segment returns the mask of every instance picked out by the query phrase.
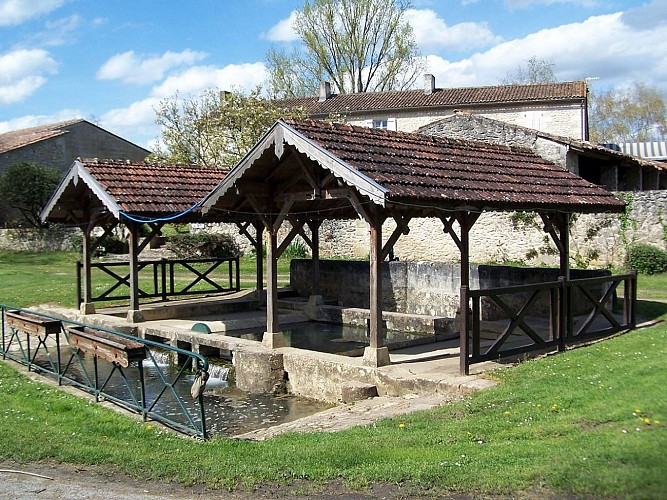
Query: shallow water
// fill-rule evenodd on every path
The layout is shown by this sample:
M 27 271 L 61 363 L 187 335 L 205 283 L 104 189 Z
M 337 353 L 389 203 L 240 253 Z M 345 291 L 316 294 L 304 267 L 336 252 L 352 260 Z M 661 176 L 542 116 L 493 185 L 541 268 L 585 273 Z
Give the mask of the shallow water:
M 203 394 L 207 430 L 210 435 L 220 434 L 230 436 L 291 421 L 330 408 L 329 404 L 288 395 L 251 394 L 239 390 L 227 378 L 232 368 L 231 364 L 217 363 L 215 359 L 209 366 L 210 377 Z M 183 425 L 188 425 L 188 412 L 193 422 L 201 422 L 197 403 L 189 393 L 195 377 L 192 373 L 184 373 L 176 380 L 180 367 L 170 363 L 170 357 L 167 351 L 154 349 L 143 364 L 145 398 L 149 406 L 153 404 L 153 411 Z M 98 387 L 102 387 L 105 393 L 129 404 L 136 403 L 140 395 L 139 370 L 134 364 L 120 372 L 116 369 L 112 374 L 112 365 L 104 361 L 98 361 Z M 82 383 L 85 381 L 84 370 L 74 364 L 68 371 L 68 376 Z M 94 369 L 92 356 L 84 355 L 80 357 L 91 380 Z M 36 361 L 41 366 L 48 367 L 48 360 L 39 356 Z M 168 385 L 173 385 L 173 390 Z

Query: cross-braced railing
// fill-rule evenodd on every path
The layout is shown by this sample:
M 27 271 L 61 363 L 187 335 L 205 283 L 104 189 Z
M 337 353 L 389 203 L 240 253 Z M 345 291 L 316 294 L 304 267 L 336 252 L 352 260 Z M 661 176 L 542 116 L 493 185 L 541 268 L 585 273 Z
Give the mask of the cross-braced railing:
M 537 351 L 562 350 L 575 343 L 603 337 L 633 328 L 636 323 L 636 271 L 627 274 L 593 278 L 568 280 L 562 278 L 553 282 L 475 290 L 461 287 L 461 310 L 468 313 L 462 315 L 460 341 L 460 368 L 462 373 L 468 374 L 470 365 L 481 362 L 514 356 L 524 353 Z M 618 287 L 623 282 L 622 310 L 617 309 Z
M 139 299 L 158 298 L 165 300 L 170 297 L 209 293 L 220 293 L 240 290 L 240 280 L 239 257 L 217 259 L 166 259 L 137 262 L 139 283 L 138 289 Z M 91 266 L 92 285 L 96 293 L 91 293 L 90 302 L 130 300 L 130 266 L 128 262 L 93 262 Z M 83 292 L 83 264 L 77 261 L 77 304 L 84 302 Z

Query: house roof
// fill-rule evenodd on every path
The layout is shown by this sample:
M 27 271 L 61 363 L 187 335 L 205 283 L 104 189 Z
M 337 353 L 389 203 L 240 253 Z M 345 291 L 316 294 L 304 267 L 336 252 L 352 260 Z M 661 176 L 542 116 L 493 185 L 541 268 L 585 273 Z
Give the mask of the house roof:
M 620 149 L 613 149 L 605 145 L 594 144 L 588 141 L 583 141 L 530 128 L 497 120 L 477 114 L 465 112 L 459 112 L 418 128 L 417 133 L 429 135 L 436 135 L 441 124 L 463 120 L 467 123 L 472 122 L 482 129 L 490 125 L 508 129 L 519 130 L 537 137 L 549 140 L 562 145 L 568 146 L 573 149 L 622 162 L 626 164 L 663 170 L 667 169 L 665 164 L 649 159 L 631 155 L 627 152 Z
M 82 119 L 75 119 L 66 121 L 23 129 L 6 132 L 0 135 L 0 153 L 4 153 L 22 147 L 54 137 L 67 134 L 67 127 L 85 121 Z
M 74 119 L 65 121 L 12 131 L 0 134 L 0 154 L 4 153 L 49 139 L 67 134 L 72 126 L 83 123 L 85 123 L 93 127 L 100 128 L 84 119 Z M 129 142 L 125 139 L 119 138 L 124 141 Z M 104 131 L 110 134 L 115 135 L 110 132 Z M 147 155 L 150 152 L 145 150 Z M 139 146 L 134 146 L 143 149 Z
M 352 186 L 368 202 L 398 210 L 409 209 L 423 216 L 433 216 L 440 210 L 553 210 L 571 212 L 621 211 L 625 204 L 605 190 L 547 161 L 528 150 L 484 143 L 457 140 L 310 120 L 293 120 L 277 122 L 245 158 L 233 168 L 203 205 L 203 210 L 234 206 L 240 210 L 244 203 L 242 196 L 244 179 L 250 181 L 256 194 L 262 181 L 270 177 L 272 185 L 283 185 L 303 189 L 296 180 L 304 160 L 293 160 L 297 153 L 320 165 L 326 171 L 320 174 L 314 171 L 309 174 L 310 182 L 318 175 L 322 178 L 330 172 L 340 185 Z M 312 196 L 308 203 L 294 204 L 293 210 L 327 210 L 327 200 Z M 285 166 L 280 165 L 285 157 Z
M 443 107 L 459 108 L 504 103 L 555 102 L 587 99 L 587 87 L 584 81 L 550 83 L 523 85 L 507 85 L 480 87 L 454 88 L 436 88 L 432 93 L 428 94 L 421 90 L 343 94 L 334 94 L 320 103 L 318 96 L 293 98 L 278 101 L 278 105 L 290 108 L 301 107 L 312 116 L 327 116 L 333 113 L 343 113 L 383 110 L 396 110 L 416 108 Z
M 117 160 L 77 159 L 72 165 L 42 212 L 42 221 L 67 222 L 86 219 L 86 207 L 111 214 L 116 219 L 130 218 L 143 219 L 147 218 L 176 219 L 179 214 L 178 221 L 201 220 L 201 214 L 192 211 L 215 187 L 225 176 L 226 170 L 217 168 L 175 164 L 155 164 Z

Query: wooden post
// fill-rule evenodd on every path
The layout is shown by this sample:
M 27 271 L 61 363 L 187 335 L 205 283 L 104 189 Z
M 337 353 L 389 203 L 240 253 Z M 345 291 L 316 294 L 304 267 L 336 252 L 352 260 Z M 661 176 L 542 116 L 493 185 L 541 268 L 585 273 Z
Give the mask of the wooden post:
M 129 279 L 130 287 L 130 311 L 128 311 L 128 320 L 131 320 L 132 322 L 141 320 L 138 313 L 139 309 L 139 278 L 138 255 L 138 239 L 139 235 L 137 225 L 133 223 L 129 223 L 127 227 L 129 231 L 129 253 L 130 275 Z
M 390 364 L 389 352 L 387 347 L 381 346 L 383 326 L 382 321 L 382 221 L 381 217 L 374 217 L 370 227 L 370 316 L 369 327 L 370 345 L 365 349 L 363 361 L 366 365 L 377 367 L 384 366 Z
M 319 229 L 322 222 L 311 220 L 307 223 L 311 231 L 311 241 L 312 261 L 311 272 L 312 276 L 311 289 L 311 295 L 319 295 L 320 287 L 320 267 L 319 244 Z
M 568 282 L 570 279 L 569 250 L 569 240 L 570 218 L 570 214 L 563 214 L 559 220 L 559 235 L 561 243 L 560 260 L 560 275 L 564 277 Z
M 264 227 L 262 223 L 259 222 L 255 223 L 256 235 L 255 252 L 256 250 L 256 288 L 261 298 L 261 292 L 264 288 L 263 281 L 264 277 L 263 262 L 263 235 Z
M 273 228 L 267 232 L 269 233 L 269 243 L 267 249 L 267 331 L 269 333 L 276 333 L 278 326 L 277 291 L 277 230 Z
M 92 252 L 91 243 L 91 235 L 93 224 L 87 223 L 82 226 L 82 261 L 83 275 L 82 279 L 83 291 L 83 302 L 79 305 L 81 314 L 95 314 L 95 309 L 92 300 L 92 287 L 91 256 Z
M 376 348 L 380 347 L 381 340 L 380 339 L 382 324 L 382 263 L 380 255 L 382 246 L 382 229 L 381 224 L 376 223 L 371 225 L 370 232 L 370 333 L 370 348 Z

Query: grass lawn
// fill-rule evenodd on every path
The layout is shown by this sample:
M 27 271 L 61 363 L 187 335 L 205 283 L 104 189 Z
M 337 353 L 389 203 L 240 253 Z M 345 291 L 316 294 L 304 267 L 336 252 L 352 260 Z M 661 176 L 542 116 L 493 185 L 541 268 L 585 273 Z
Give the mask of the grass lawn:
M 479 392 L 456 404 L 337 433 L 288 434 L 262 442 L 235 441 L 220 437 L 204 443 L 160 431 L 156 426 L 132 420 L 24 377 L 6 364 L 0 364 L 0 459 L 22 462 L 45 460 L 78 464 L 109 464 L 133 476 L 226 488 L 248 488 L 261 483 L 297 483 L 312 486 L 325 481 L 343 480 L 350 487 L 362 489 L 375 482 L 399 484 L 414 491 L 436 495 L 451 493 L 475 494 L 514 493 L 525 490 L 600 498 L 664 499 L 667 488 L 667 339 L 667 304 L 641 301 L 640 314 L 660 320 L 657 324 L 585 347 L 500 370 L 491 375 L 500 382 L 495 388 Z M 18 287 L 21 279 L 7 273 L 4 261 L 0 265 L 0 278 L 5 284 L 9 276 Z M 25 293 L 14 296 L 22 301 L 31 300 Z

